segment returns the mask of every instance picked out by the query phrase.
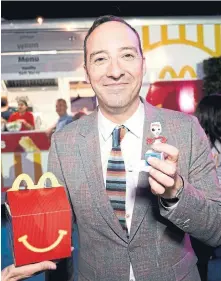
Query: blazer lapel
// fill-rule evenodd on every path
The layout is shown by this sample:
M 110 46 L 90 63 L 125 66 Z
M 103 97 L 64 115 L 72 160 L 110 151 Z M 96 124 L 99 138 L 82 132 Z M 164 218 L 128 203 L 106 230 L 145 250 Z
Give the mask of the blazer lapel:
M 136 192 L 136 196 L 133 213 L 130 232 L 130 236 L 129 241 L 131 241 L 136 233 L 146 214 L 148 209 L 152 203 L 153 199 L 153 196 L 151 192 L 148 178 L 149 174 L 150 173 L 144 172 L 140 172 L 139 175 L 137 188 Z M 141 159 L 144 160 L 144 155 L 147 150 L 150 149 L 150 145 L 147 144 L 146 139 L 149 138 L 153 137 L 151 133 L 150 128 L 151 122 L 159 121 L 157 118 L 157 110 L 151 105 L 143 101 L 144 102 L 145 112 L 145 116 L 143 134 L 143 141 L 142 146 Z
M 124 232 L 116 216 L 115 215 L 105 188 L 103 176 L 100 149 L 99 137 L 97 117 L 97 112 L 93 112 L 85 121 L 85 124 L 81 127 L 80 132 L 81 138 L 79 144 L 79 148 L 85 171 L 87 177 L 90 190 L 93 199 L 96 205 L 102 216 L 105 220 L 109 226 L 120 238 L 126 242 L 128 242 L 125 231 Z

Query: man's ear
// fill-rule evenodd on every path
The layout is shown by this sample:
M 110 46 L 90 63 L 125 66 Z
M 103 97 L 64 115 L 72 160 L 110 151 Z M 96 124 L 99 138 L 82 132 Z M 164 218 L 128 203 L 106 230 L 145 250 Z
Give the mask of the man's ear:
M 90 80 L 88 74 L 86 65 L 84 65 L 84 67 L 85 79 L 87 83 L 90 83 Z
M 145 76 L 146 72 L 146 59 L 143 55 L 143 76 Z

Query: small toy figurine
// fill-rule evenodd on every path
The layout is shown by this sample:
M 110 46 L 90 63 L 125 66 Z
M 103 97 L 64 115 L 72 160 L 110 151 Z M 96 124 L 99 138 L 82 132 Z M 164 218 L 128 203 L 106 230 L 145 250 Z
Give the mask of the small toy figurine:
M 161 143 L 165 143 L 167 140 L 166 138 L 160 135 L 162 131 L 162 127 L 160 122 L 155 122 L 151 123 L 150 129 L 152 133 L 155 136 L 152 138 L 147 138 L 147 144 Z M 162 160 L 164 159 L 163 153 L 158 152 L 151 149 L 149 149 L 145 154 L 145 164 L 146 166 L 150 166 L 150 164 L 148 162 L 148 158 L 151 157 L 155 157 Z

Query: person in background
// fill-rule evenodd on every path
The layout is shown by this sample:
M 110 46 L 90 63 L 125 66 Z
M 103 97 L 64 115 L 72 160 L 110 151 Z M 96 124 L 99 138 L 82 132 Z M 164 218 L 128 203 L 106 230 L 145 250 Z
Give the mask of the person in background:
M 218 180 L 221 185 L 221 94 L 212 95 L 206 96 L 198 103 L 195 114 L 198 119 L 200 124 L 204 130 L 209 140 L 213 157 L 217 172 Z M 212 270 L 208 276 L 208 264 L 216 262 L 217 269 L 221 267 L 221 246 L 215 249 L 204 244 L 199 241 L 192 238 L 192 244 L 195 251 L 199 259 L 198 266 L 202 281 L 208 281 L 212 280 L 217 281 L 221 281 L 221 273 L 217 272 L 217 276 L 215 279 L 216 271 Z M 218 259 L 211 260 L 214 255 Z
M 10 106 L 9 108 L 8 101 L 7 97 L 1 97 L 1 117 L 7 122 L 9 118 L 13 113 L 13 110 Z
M 13 109 L 8 106 L 8 101 L 7 97 L 1 97 L 1 119 L 2 131 L 7 131 L 6 125 L 9 118 L 13 113 Z
M 221 185 L 221 93 L 204 97 L 199 103 L 197 107 L 196 112 L 195 114 L 199 121 L 202 127 L 207 135 L 210 142 L 213 156 L 217 171 L 218 178 Z
M 10 117 L 9 116 L 8 122 L 13 122 L 18 121 L 22 123 L 22 125 L 20 131 L 30 130 L 34 130 L 35 126 L 34 121 L 34 117 L 32 113 L 28 111 L 28 105 L 26 100 L 23 99 L 19 99 L 21 100 L 18 100 L 18 112 L 13 113 Z
M 55 132 L 59 131 L 66 125 L 72 122 L 73 120 L 73 116 L 67 114 L 67 105 L 66 100 L 62 99 L 58 99 L 56 103 L 56 111 L 59 116 L 58 123 L 57 121 Z
M 55 125 L 54 125 L 46 131 L 46 134 L 50 137 L 55 132 L 59 131 L 66 125 L 74 121 L 73 116 L 69 115 L 68 116 L 67 109 L 67 104 L 65 99 L 64 99 L 61 98 L 56 101 L 56 111 L 59 116 L 59 118 Z

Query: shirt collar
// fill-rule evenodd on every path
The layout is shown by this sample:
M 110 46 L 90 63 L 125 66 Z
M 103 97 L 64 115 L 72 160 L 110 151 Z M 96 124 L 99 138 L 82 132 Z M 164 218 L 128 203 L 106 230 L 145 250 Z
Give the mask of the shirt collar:
M 61 116 L 60 118 L 59 116 L 59 121 L 61 121 L 67 118 L 68 116 L 67 112 L 66 114 Z
M 111 135 L 115 127 L 120 126 L 118 125 L 123 125 L 129 129 L 131 133 L 135 135 L 137 138 L 141 138 L 143 133 L 144 115 L 144 105 L 141 101 L 138 108 L 136 111 L 129 119 L 124 122 L 124 124 L 117 124 L 113 122 L 108 119 L 103 115 L 98 106 L 98 128 L 104 140 L 107 141 L 108 139 Z

